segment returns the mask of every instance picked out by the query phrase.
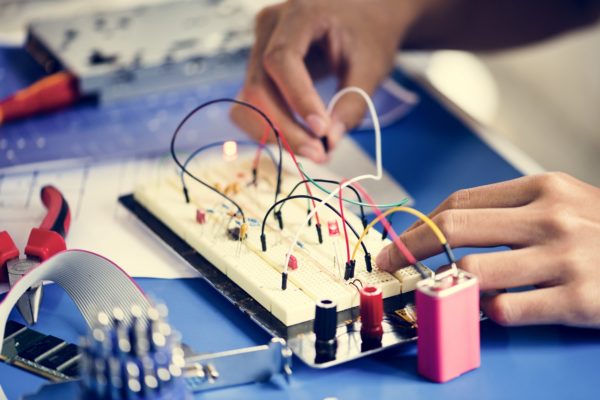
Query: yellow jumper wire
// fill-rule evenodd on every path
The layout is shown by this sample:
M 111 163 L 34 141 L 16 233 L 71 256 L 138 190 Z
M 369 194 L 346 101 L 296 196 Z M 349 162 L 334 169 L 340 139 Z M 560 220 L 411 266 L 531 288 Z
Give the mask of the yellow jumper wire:
M 364 239 L 370 229 L 382 219 L 391 214 L 397 212 L 405 212 L 413 215 L 417 217 L 429 226 L 439 240 L 443 247 L 447 245 L 447 239 L 441 230 L 429 217 L 417 210 L 406 206 L 398 206 L 387 210 L 373 220 L 366 226 L 354 247 L 351 259 L 355 259 L 358 248 Z

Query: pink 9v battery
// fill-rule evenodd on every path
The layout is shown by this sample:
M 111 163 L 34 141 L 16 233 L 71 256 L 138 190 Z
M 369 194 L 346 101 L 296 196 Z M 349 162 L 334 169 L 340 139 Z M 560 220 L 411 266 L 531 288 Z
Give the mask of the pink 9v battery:
M 421 375 L 435 382 L 446 382 L 480 366 L 480 328 L 479 287 L 477 278 L 469 273 L 459 270 L 456 276 L 454 271 L 450 270 L 431 278 L 418 282 L 416 290 L 416 302 L 418 330 L 418 370 Z

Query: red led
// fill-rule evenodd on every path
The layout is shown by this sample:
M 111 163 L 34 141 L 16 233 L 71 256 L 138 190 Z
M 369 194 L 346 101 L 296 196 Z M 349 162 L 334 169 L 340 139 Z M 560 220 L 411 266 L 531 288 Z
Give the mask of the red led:
M 334 221 L 328 221 L 328 228 L 329 236 L 338 236 L 340 233 L 338 224 L 337 220 L 332 220 Z
M 296 270 L 298 267 L 298 265 L 296 257 L 294 255 L 290 255 L 289 261 L 288 264 L 288 268 L 292 270 Z
M 203 210 L 197 209 L 196 214 L 196 222 L 200 224 L 204 224 L 206 221 L 206 214 Z

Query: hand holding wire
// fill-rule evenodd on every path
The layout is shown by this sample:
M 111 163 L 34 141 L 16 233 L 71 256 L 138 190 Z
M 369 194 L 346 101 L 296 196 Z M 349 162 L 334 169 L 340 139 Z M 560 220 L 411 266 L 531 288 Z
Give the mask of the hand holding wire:
M 333 148 L 346 132 L 356 126 L 361 120 L 366 110 L 365 104 L 358 98 L 346 97 L 336 105 L 334 110 L 327 110 L 315 87 L 313 77 L 316 67 L 335 75 L 343 86 L 359 86 L 369 93 L 373 92 L 392 67 L 395 54 L 405 33 L 417 17 L 422 6 L 420 2 L 377 0 L 367 2 L 360 0 L 309 0 L 300 2 L 290 1 L 265 8 L 257 15 L 255 27 L 255 42 L 250 56 L 244 85 L 238 97 L 259 107 L 269 114 L 286 134 L 294 151 L 316 162 L 325 162 L 327 158 L 327 147 Z M 231 115 L 236 124 L 257 140 L 262 136 L 262 127 L 255 123 L 245 108 L 234 106 Z

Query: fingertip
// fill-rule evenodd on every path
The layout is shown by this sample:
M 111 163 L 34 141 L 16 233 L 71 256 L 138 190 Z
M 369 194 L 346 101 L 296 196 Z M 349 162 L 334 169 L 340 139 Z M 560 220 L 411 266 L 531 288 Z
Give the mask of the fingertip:
M 328 158 L 324 151 L 324 150 L 320 144 L 316 146 L 312 144 L 305 144 L 300 146 L 298 150 L 298 154 L 309 159 L 314 162 L 318 163 L 322 163 L 327 162 Z
M 317 114 L 311 114 L 306 117 L 305 121 L 307 125 L 313 133 L 319 137 L 323 137 L 327 134 L 328 122 L 325 118 Z
M 506 304 L 504 294 L 493 294 L 491 295 L 485 295 L 480 298 L 480 307 L 488 317 L 500 325 L 504 326 L 508 326 L 513 325 L 515 321 L 509 315 Z
M 376 265 L 381 269 L 387 271 L 391 270 L 392 269 L 390 257 L 390 245 L 388 245 L 381 250 L 377 256 L 375 260 Z

